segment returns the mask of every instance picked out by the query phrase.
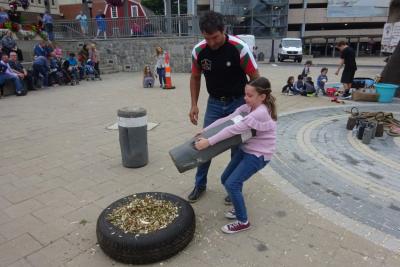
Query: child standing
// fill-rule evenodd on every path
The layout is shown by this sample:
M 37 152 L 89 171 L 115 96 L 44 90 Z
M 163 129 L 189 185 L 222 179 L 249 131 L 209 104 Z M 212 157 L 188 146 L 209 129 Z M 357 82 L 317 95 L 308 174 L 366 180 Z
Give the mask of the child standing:
M 236 219 L 235 222 L 224 225 L 221 229 L 224 233 L 235 233 L 250 229 L 250 223 L 248 220 L 244 199 L 242 193 L 243 183 L 258 171 L 265 167 L 270 161 L 275 150 L 276 140 L 276 125 L 277 115 L 275 102 L 275 98 L 271 94 L 271 86 L 269 80 L 263 77 L 260 77 L 246 85 L 245 90 L 245 99 L 246 103 L 238 108 L 230 115 L 224 118 L 219 119 L 204 129 L 204 131 L 233 118 L 243 112 L 248 113 L 240 122 L 225 128 L 213 136 L 207 139 L 203 138 L 199 138 L 195 144 L 196 149 L 201 150 L 213 145 L 232 136 L 244 133 L 252 129 L 256 130 L 256 134 L 251 138 L 240 146 L 238 150 L 233 156 L 230 162 L 221 176 L 221 181 L 229 195 L 235 208 L 225 213 L 225 217 L 229 219 Z
M 293 92 L 294 82 L 294 76 L 289 76 L 291 77 L 288 77 L 287 83 L 282 89 L 282 94 L 290 94 L 288 93 Z
M 317 81 L 317 86 L 315 96 L 318 96 L 320 90 L 322 91 L 323 95 L 326 95 L 325 89 L 325 85 L 328 80 L 327 74 L 328 70 L 329 69 L 325 67 L 321 69 L 321 74 L 318 76 Z
M 143 74 L 143 87 L 146 88 L 153 88 L 155 79 L 154 80 L 154 76 L 148 65 L 144 67 Z
M 310 68 L 312 64 L 312 61 L 311 60 L 307 60 L 305 63 L 304 67 L 302 71 L 302 74 L 301 74 L 303 78 L 307 77 L 310 73 Z
M 100 74 L 99 64 L 100 62 L 99 53 L 97 49 L 96 50 L 96 45 L 93 43 L 91 43 L 89 49 L 89 58 L 94 65 L 95 73 L 95 77 L 100 79 L 101 81 Z
M 166 84 L 165 69 L 165 54 L 162 48 L 161 47 L 157 47 L 156 50 L 156 57 L 155 72 L 157 73 L 156 76 L 156 78 L 158 74 L 160 84 L 160 88 L 161 88 Z

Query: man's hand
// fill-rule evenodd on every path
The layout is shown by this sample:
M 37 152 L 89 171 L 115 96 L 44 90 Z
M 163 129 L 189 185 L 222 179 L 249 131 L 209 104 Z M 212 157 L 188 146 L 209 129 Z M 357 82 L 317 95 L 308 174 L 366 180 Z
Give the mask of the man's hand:
M 198 150 L 203 150 L 209 147 L 210 145 L 208 139 L 203 138 L 199 138 L 195 143 L 195 148 Z
M 190 122 L 191 120 L 192 124 L 197 125 L 198 122 L 198 118 L 199 110 L 197 106 L 192 106 L 190 110 L 189 116 L 190 118 Z
M 17 74 L 19 78 L 23 79 L 25 75 L 23 73 L 19 73 Z

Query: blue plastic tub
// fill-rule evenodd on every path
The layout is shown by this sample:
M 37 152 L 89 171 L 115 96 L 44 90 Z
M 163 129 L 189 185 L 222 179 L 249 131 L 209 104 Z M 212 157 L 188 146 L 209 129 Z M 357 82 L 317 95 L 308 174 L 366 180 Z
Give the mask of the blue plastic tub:
M 392 102 L 398 85 L 382 83 L 378 83 L 376 84 L 375 85 L 376 91 L 379 95 L 379 97 L 378 102 L 387 103 L 388 103 Z

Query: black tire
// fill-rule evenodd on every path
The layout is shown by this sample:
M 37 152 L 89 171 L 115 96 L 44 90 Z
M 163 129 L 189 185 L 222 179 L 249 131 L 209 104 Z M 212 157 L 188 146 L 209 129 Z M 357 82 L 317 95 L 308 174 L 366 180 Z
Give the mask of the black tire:
M 195 230 L 195 215 L 192 206 L 185 200 L 177 196 L 171 194 L 159 192 L 136 193 L 136 198 L 143 198 L 147 195 L 150 195 L 157 199 L 167 200 L 178 206 L 178 217 L 165 228 L 158 231 L 147 234 L 135 235 L 130 233 L 126 233 L 109 222 L 106 218 L 114 209 L 129 202 L 130 196 L 121 199 L 116 201 L 107 207 L 100 215 L 97 222 L 96 231 L 98 242 L 104 253 L 117 261 L 130 264 L 146 264 L 161 261 L 171 257 L 185 248 L 193 238 Z

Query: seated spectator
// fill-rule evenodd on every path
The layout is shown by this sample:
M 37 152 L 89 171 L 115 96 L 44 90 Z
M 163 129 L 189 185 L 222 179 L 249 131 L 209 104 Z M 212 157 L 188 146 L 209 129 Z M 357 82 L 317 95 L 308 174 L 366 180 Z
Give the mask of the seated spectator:
M 154 86 L 155 81 L 154 76 L 150 68 L 150 66 L 146 65 L 143 72 L 143 87 L 146 88 L 153 88 Z
M 62 57 L 63 53 L 62 54 L 62 49 L 60 47 L 56 46 L 54 50 L 55 55 L 57 59 Z
M 37 20 L 36 27 L 38 32 L 42 31 L 44 30 L 43 19 L 43 14 L 39 14 L 38 16 L 37 14 L 37 18 L 36 16 Z
M 325 85 L 328 80 L 327 74 L 328 70 L 329 69 L 325 67 L 321 69 L 321 74 L 318 76 L 317 81 L 317 86 L 315 96 L 318 96 L 320 90 L 322 91 L 323 95 L 326 95 L 325 89 Z
M 48 83 L 49 67 L 48 61 L 46 57 L 42 56 L 37 56 L 39 57 L 36 57 L 33 63 L 33 74 L 34 84 L 38 85 L 38 81 L 42 78 L 39 76 L 42 76 L 43 80 L 43 85 L 44 87 L 48 87 Z
M 23 86 L 20 80 L 21 75 L 16 74 L 11 68 L 8 62 L 9 59 L 7 54 L 2 54 L 1 58 L 0 67 L 0 84 L 3 86 L 6 80 L 10 80 L 14 83 L 16 94 L 17 96 L 21 96 L 26 94 L 26 90 L 23 90 Z
M 75 55 L 74 53 L 70 53 L 68 59 L 65 61 L 68 62 L 68 66 L 67 69 L 71 77 L 71 85 L 79 84 L 79 75 L 78 62 L 75 57 Z
M 294 82 L 294 76 L 289 76 L 291 77 L 288 77 L 287 83 L 282 89 L 282 94 L 289 94 L 289 92 L 293 92 Z
M 305 87 L 303 79 L 303 76 L 302 75 L 298 75 L 298 79 L 294 85 L 293 89 L 293 93 L 296 94 L 302 94 L 304 90 L 305 92 Z
M 131 30 L 131 35 L 134 36 L 138 36 L 142 35 L 142 31 L 140 26 L 137 22 L 133 22 Z
M 316 90 L 313 82 L 311 77 L 306 77 L 306 80 L 304 84 L 305 91 L 304 89 L 302 95 L 305 96 L 309 96 L 313 94 L 315 94 Z
M 38 57 L 40 56 L 47 57 L 47 54 L 46 41 L 42 40 L 41 42 L 36 45 L 35 44 L 34 51 L 34 57 Z
M 51 54 L 54 50 L 54 42 L 46 42 L 45 49 L 44 47 L 46 54 L 46 56 L 48 57 L 50 56 L 50 52 Z
M 9 17 L 7 13 L 3 7 L 0 7 L 0 24 L 3 24 L 9 20 Z
M 143 28 L 143 32 L 144 36 L 152 36 L 153 32 L 153 28 L 152 24 L 148 21 L 147 20 Z
M 82 79 L 84 78 L 84 66 L 85 66 L 87 61 L 90 59 L 89 54 L 90 48 L 90 44 L 84 44 L 81 50 L 79 51 L 78 56 L 78 66 L 79 78 Z
M 14 71 L 20 77 L 21 81 L 25 86 L 26 89 L 29 90 L 34 90 L 33 83 L 32 73 L 26 70 L 23 66 L 17 59 L 17 54 L 15 51 L 11 51 L 13 52 L 10 52 L 9 64 L 10 66 Z
M 8 15 L 11 22 L 18 25 L 19 26 L 18 30 L 20 29 L 21 19 L 21 13 L 15 10 L 10 9 L 8 12 Z
M 79 51 L 78 56 L 78 61 L 82 63 L 80 64 L 85 64 L 89 58 L 89 54 L 90 44 L 84 44 L 81 50 Z
M 50 69 L 49 76 L 49 84 L 50 86 L 58 84 L 61 84 L 61 82 L 59 79 L 59 74 L 58 74 L 61 70 L 61 68 L 59 66 L 54 52 L 51 52 L 49 56 L 49 65 Z
M 17 44 L 15 40 L 12 35 L 12 32 L 9 30 L 7 30 L 1 41 L 2 49 L 2 53 L 9 55 L 11 51 L 15 51 L 17 53 L 19 62 L 20 61 L 23 61 L 22 51 L 21 50 L 17 48 Z

